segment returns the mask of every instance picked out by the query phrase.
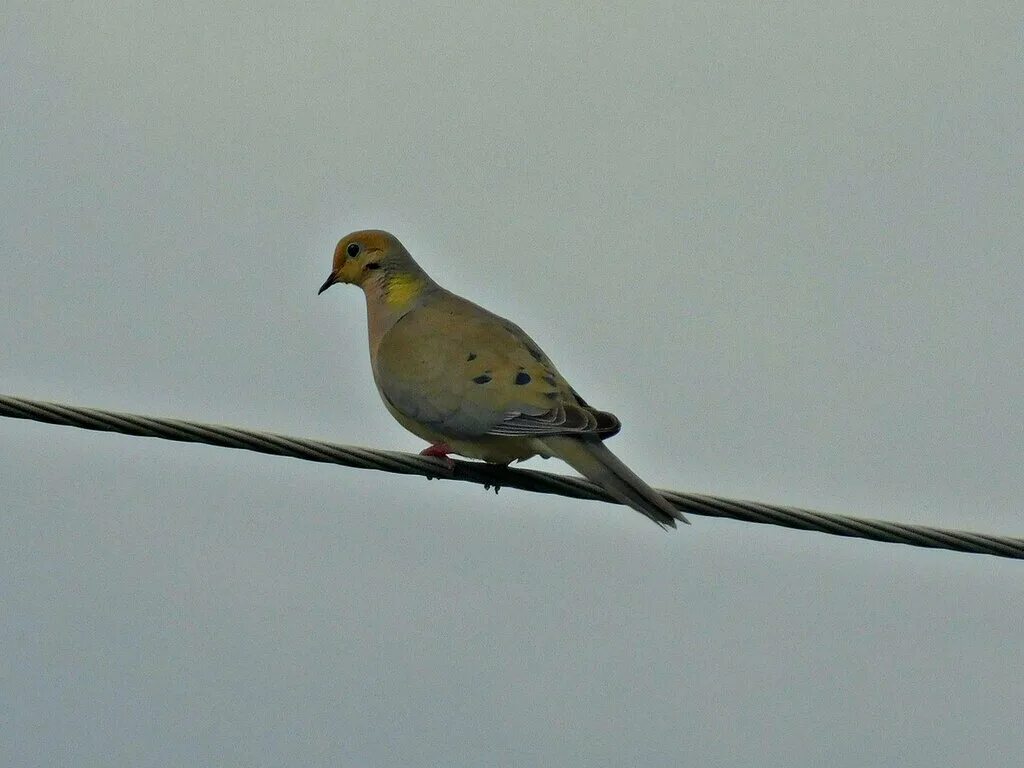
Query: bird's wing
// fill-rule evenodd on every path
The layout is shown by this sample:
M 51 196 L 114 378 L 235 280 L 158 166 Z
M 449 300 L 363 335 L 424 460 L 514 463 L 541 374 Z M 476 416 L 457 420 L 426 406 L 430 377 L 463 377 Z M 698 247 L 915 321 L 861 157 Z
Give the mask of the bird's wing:
M 573 390 L 534 341 L 516 325 L 450 293 L 442 291 L 398 321 L 383 337 L 375 353 L 374 370 L 380 392 L 397 411 L 443 435 L 462 439 L 492 435 L 517 437 L 583 434 L 606 438 L 619 431 L 620 423 L 614 415 L 591 408 Z

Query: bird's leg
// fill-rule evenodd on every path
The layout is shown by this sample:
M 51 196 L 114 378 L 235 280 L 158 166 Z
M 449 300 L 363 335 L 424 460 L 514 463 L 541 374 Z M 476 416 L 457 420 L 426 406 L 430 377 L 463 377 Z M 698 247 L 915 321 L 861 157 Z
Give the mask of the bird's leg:
M 453 471 L 455 466 L 454 462 L 449 455 L 452 451 L 451 447 L 447 443 L 435 443 L 421 451 L 419 455 L 441 458 L 446 462 L 449 472 Z

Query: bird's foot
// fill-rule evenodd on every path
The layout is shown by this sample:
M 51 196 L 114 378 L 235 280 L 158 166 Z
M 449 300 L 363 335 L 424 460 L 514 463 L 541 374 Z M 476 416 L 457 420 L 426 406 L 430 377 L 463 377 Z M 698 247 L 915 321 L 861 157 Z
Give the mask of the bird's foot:
M 421 451 L 419 455 L 435 457 L 442 459 L 445 463 L 449 473 L 454 472 L 455 464 L 449 455 L 452 451 L 451 447 L 445 443 L 435 443 Z
M 485 491 L 490 491 L 492 488 L 497 496 L 502 486 L 496 483 L 485 483 L 483 487 L 484 487 Z M 507 469 L 511 463 L 511 461 L 506 462 L 498 463 L 497 462 L 497 466 Z

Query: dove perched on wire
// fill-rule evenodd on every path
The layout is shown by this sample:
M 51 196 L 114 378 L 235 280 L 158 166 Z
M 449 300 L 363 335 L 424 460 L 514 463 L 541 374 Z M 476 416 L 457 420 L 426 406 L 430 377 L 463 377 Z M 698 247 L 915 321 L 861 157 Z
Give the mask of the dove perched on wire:
M 366 298 L 371 364 L 375 383 L 387 409 L 403 427 L 431 444 L 421 454 L 445 458 L 451 453 L 502 465 L 536 456 L 558 457 L 620 501 L 664 527 L 687 521 L 683 514 L 618 459 L 602 442 L 620 431 L 620 421 L 613 414 L 593 408 L 568 384 L 538 345 L 518 326 L 441 287 L 420 267 L 397 238 L 385 231 L 367 230 L 350 233 L 339 241 L 334 254 L 332 271 L 318 293 L 339 282 L 358 285 Z

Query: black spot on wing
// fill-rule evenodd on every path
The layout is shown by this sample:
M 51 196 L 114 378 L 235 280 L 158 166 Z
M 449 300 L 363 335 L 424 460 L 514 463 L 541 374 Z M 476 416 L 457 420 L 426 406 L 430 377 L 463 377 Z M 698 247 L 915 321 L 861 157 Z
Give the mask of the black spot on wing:
M 527 372 L 520 370 L 516 375 L 514 381 L 515 385 L 525 385 L 531 382 L 532 378 Z
M 467 362 L 475 360 L 477 358 L 477 354 L 472 352 L 470 352 L 466 358 Z
M 477 384 L 485 384 L 491 381 L 492 377 L 486 373 L 478 376 L 472 379 L 473 382 Z

